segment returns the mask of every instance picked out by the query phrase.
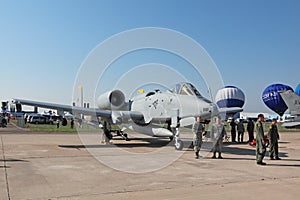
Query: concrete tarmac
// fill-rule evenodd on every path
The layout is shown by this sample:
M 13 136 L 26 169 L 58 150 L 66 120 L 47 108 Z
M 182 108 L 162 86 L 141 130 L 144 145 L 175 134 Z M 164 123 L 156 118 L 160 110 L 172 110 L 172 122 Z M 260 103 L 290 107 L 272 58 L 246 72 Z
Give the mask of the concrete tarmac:
M 42 133 L 32 132 L 9 125 L 8 128 L 0 128 L 1 141 L 0 180 L 0 200 L 10 199 L 14 200 L 25 199 L 104 199 L 237 199 L 257 200 L 262 199 L 300 199 L 300 133 L 280 133 L 281 138 L 279 146 L 281 160 L 269 160 L 267 155 L 264 160 L 268 166 L 257 166 L 255 160 L 255 148 L 245 144 L 224 144 L 223 159 L 210 159 L 211 154 L 198 160 L 195 159 L 193 150 L 187 147 L 180 154 L 174 150 L 174 146 L 165 146 L 169 141 L 150 137 L 144 140 L 138 139 L 144 135 L 133 133 L 128 136 L 133 139 L 128 142 L 116 139 L 113 143 L 117 145 L 99 145 L 100 133 L 92 136 L 93 140 L 83 143 L 78 134 L 70 133 Z M 148 163 L 143 160 L 147 153 L 158 152 L 161 157 L 161 163 L 148 162 L 154 167 L 162 163 L 164 158 L 177 154 L 179 158 L 160 169 L 145 173 L 129 173 L 125 171 Z M 122 162 L 131 159 L 130 155 L 122 157 L 114 148 L 116 146 L 126 152 L 132 152 L 135 159 L 131 164 L 132 168 L 127 168 L 124 163 L 124 171 L 117 170 L 108 165 L 101 162 L 102 157 L 109 158 L 122 169 Z M 164 147 L 168 151 L 164 152 L 157 151 Z M 96 154 L 91 155 L 90 150 L 96 150 Z M 186 133 L 186 139 L 191 134 Z

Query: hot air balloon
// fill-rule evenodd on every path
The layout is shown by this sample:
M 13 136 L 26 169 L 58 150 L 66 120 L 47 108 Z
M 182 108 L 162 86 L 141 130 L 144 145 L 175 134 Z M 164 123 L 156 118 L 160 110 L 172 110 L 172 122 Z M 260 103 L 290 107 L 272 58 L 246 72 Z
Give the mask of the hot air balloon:
M 299 97 L 300 95 L 300 84 L 296 87 L 295 92 Z
M 227 86 L 221 89 L 217 92 L 215 100 L 219 108 L 223 108 L 228 107 L 226 108 L 233 107 L 238 107 L 242 108 L 245 102 L 245 96 L 242 90 L 234 86 Z
M 288 108 L 284 101 L 280 95 L 279 91 L 286 90 L 292 90 L 293 92 L 293 89 L 289 86 L 281 84 L 273 84 L 269 86 L 263 91 L 262 97 L 263 101 L 266 105 L 268 107 L 275 112 L 281 116 L 284 114 L 284 113 Z

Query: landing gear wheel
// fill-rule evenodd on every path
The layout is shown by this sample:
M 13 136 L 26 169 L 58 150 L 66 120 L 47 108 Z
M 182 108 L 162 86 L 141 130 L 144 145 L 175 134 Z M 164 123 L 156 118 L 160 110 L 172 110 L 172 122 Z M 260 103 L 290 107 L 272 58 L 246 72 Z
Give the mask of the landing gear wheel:
M 173 141 L 174 137 L 172 135 L 171 137 L 169 137 L 171 143 Z
M 130 141 L 129 137 L 128 139 L 128 134 L 126 132 L 125 134 L 123 134 L 124 139 L 125 137 L 125 141 Z
M 175 142 L 175 149 L 178 150 L 182 150 L 184 145 L 183 146 L 183 142 L 181 140 L 177 140 L 177 142 Z

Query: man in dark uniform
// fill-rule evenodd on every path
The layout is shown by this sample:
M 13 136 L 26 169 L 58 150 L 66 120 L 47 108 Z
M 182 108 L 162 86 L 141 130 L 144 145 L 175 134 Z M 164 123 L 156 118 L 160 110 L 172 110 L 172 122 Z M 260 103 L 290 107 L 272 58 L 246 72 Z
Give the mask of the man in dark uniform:
M 276 119 L 272 119 L 272 123 L 269 129 L 268 136 L 270 143 L 270 159 L 272 160 L 281 160 L 278 155 L 278 145 L 279 135 L 276 123 L 277 123 L 277 121 Z M 274 158 L 275 155 L 275 159 Z
M 266 150 L 265 141 L 264 130 L 263 128 L 264 116 L 263 114 L 259 114 L 258 116 L 258 120 L 256 124 L 256 161 L 258 165 L 265 165 L 267 164 L 263 162 L 263 159 L 265 155 Z
M 236 142 L 236 128 L 237 124 L 235 122 L 233 118 L 230 124 L 231 128 L 231 136 L 232 142 Z
M 237 126 L 238 132 L 238 143 L 243 143 L 244 131 L 245 131 L 243 121 L 241 118 Z
M 75 128 L 74 127 L 74 120 L 75 119 L 71 118 L 71 124 L 70 122 L 71 126 L 71 129 Z
M 199 153 L 202 143 L 202 134 L 204 130 L 204 126 L 201 123 L 201 117 L 197 117 L 195 123 L 194 123 L 192 128 L 193 136 L 193 143 L 195 154 L 195 158 L 198 159 L 199 157 Z
M 254 124 L 252 120 L 253 119 L 249 119 L 249 121 L 247 125 L 247 130 L 249 138 L 249 141 L 247 142 L 252 142 L 254 139 Z

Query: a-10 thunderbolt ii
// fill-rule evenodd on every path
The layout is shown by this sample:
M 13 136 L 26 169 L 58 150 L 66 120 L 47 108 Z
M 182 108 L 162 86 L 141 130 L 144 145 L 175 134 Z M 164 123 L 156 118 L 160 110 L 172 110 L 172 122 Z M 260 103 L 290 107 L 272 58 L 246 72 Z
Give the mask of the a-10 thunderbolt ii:
M 191 125 L 195 122 L 195 117 L 200 116 L 202 120 L 209 120 L 214 116 L 224 113 L 232 113 L 241 112 L 242 108 L 223 108 L 221 109 L 214 103 L 202 96 L 196 88 L 190 83 L 179 83 L 171 90 L 162 91 L 158 90 L 146 93 L 141 93 L 126 102 L 124 93 L 119 90 L 115 90 L 107 92 L 99 96 L 97 100 L 98 109 L 86 108 L 42 102 L 28 100 L 16 99 L 12 100 L 17 104 L 20 104 L 46 108 L 55 109 L 62 113 L 66 111 L 75 114 L 80 114 L 96 116 L 97 118 L 101 117 L 106 123 L 104 123 L 104 131 L 108 129 L 108 124 L 118 124 L 123 130 L 127 128 L 140 133 L 157 137 L 168 137 L 175 140 L 175 148 L 180 151 L 183 147 L 183 143 L 180 138 L 180 134 L 179 128 L 185 126 Z M 167 128 L 157 125 L 159 124 L 167 124 Z

